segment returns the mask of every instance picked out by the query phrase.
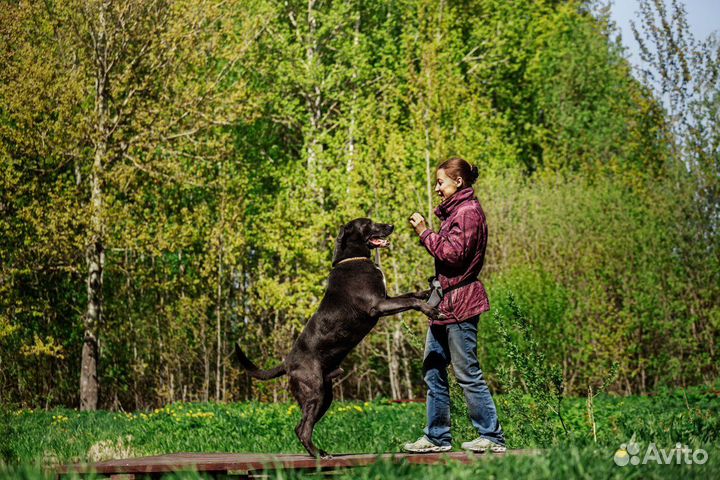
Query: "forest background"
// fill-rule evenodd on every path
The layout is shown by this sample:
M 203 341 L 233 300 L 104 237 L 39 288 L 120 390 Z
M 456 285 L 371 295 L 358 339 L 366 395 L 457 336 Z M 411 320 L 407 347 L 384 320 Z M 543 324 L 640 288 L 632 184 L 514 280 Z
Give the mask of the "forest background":
M 515 302 L 524 310 L 547 361 L 560 367 L 567 393 L 580 394 L 598 386 L 620 394 L 645 394 L 661 387 L 707 384 L 718 380 L 720 325 L 720 210 L 719 43 L 714 37 L 699 42 L 690 35 L 681 3 L 644 0 L 636 27 L 644 67 L 633 74 L 605 5 L 591 1 L 485 0 L 270 1 L 52 0 L 0 3 L 0 403 L 37 408 L 57 406 L 137 410 L 177 401 L 286 400 L 285 379 L 254 385 L 232 361 L 233 342 L 240 337 L 250 357 L 267 367 L 280 360 L 322 298 L 336 235 L 342 223 L 361 216 L 397 225 L 391 246 L 379 255 L 390 295 L 425 287 L 434 262 L 419 244 L 407 220 L 414 211 L 422 212 L 435 228 L 434 167 L 449 156 L 461 156 L 480 168 L 476 190 L 488 218 L 489 242 L 483 276 L 494 312 L 503 313 Z M 346 374 L 336 385 L 336 399 L 422 397 L 421 358 L 427 319 L 416 312 L 385 318 L 344 363 Z M 479 358 L 493 391 L 502 392 L 503 344 L 491 311 L 480 320 Z

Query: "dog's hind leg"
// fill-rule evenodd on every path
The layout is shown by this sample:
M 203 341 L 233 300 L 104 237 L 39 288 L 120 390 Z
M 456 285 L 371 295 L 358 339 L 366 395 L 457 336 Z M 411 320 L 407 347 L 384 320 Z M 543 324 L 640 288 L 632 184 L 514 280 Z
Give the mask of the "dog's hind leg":
M 317 418 L 316 423 L 320 421 L 327 411 L 332 403 L 333 399 L 333 389 L 331 381 L 326 381 L 323 386 L 324 394 L 323 401 Z
M 300 405 L 302 412 L 302 418 L 295 430 L 297 436 L 310 455 L 314 457 L 329 457 L 326 452 L 315 447 L 312 439 L 314 427 L 321 416 L 321 411 L 324 404 L 325 392 L 323 379 L 320 371 L 318 371 L 316 376 L 314 372 L 308 376 L 306 371 L 302 376 L 291 376 L 290 383 L 291 391 Z
M 314 430 L 314 426 L 321 420 L 328 410 L 331 405 L 333 401 L 333 389 L 331 380 L 326 380 L 323 385 L 323 393 L 324 393 L 320 407 L 312 428 L 311 431 Z M 332 458 L 332 455 L 323 450 L 319 449 L 318 451 L 321 457 L 327 459 Z

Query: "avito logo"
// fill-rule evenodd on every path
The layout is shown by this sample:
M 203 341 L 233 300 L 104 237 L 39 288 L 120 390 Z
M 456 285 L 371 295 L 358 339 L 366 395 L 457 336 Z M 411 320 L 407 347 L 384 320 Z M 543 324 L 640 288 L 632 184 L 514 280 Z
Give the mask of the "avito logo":
M 635 466 L 641 464 L 655 463 L 660 464 L 696 464 L 701 465 L 707 462 L 708 456 L 707 452 L 703 449 L 692 450 L 689 447 L 678 442 L 674 448 L 666 449 L 658 449 L 655 443 L 650 443 L 647 448 L 643 457 L 639 456 L 640 450 L 640 446 L 636 441 L 636 437 L 635 433 L 627 444 L 623 443 L 615 453 L 613 459 L 617 466 L 625 466 L 629 464 Z

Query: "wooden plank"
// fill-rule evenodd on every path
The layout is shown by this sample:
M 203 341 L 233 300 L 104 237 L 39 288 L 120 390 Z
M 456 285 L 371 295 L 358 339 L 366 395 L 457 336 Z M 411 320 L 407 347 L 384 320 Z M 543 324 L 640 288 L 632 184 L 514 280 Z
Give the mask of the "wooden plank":
M 163 473 L 186 470 L 194 470 L 199 472 L 248 474 L 254 472 L 281 468 L 286 469 L 324 469 L 366 466 L 382 460 L 398 463 L 404 461 L 413 464 L 441 464 L 453 461 L 467 464 L 485 458 L 508 455 L 526 455 L 540 453 L 536 450 L 509 450 L 505 453 L 499 454 L 495 453 L 477 454 L 458 452 L 419 454 L 400 453 L 390 454 L 352 454 L 336 455 L 330 459 L 317 459 L 304 455 L 291 454 L 225 453 L 197 453 L 185 452 L 162 455 L 113 460 L 89 464 L 71 464 L 59 466 L 56 470 L 57 474 L 75 473 L 123 474 L 127 475 Z

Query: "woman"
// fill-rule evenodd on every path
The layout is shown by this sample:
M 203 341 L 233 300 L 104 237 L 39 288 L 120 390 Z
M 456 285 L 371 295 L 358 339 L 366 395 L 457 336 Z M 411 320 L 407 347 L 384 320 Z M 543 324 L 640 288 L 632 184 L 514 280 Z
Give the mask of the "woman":
M 477 331 L 479 315 L 489 309 L 489 301 L 483 285 L 477 278 L 483 264 L 487 240 L 487 227 L 483 210 L 475 195 L 472 186 L 478 176 L 478 169 L 461 158 L 451 158 L 437 167 L 435 192 L 443 199 L 434 212 L 442 222 L 438 234 L 428 229 L 423 217 L 418 212 L 411 215 L 410 222 L 419 236 L 420 242 L 435 259 L 436 276 L 442 287 L 443 297 L 439 307 L 446 318 L 438 321 L 431 321 L 426 340 L 423 366 L 424 378 L 427 388 L 427 425 L 423 436 L 415 442 L 403 445 L 406 451 L 418 453 L 451 451 L 450 414 L 450 398 L 446 366 L 451 363 L 457 380 L 464 391 L 470 418 L 480 437 L 462 444 L 462 448 L 476 452 L 502 452 L 506 450 L 504 435 L 498 420 L 496 408 L 477 360 Z

